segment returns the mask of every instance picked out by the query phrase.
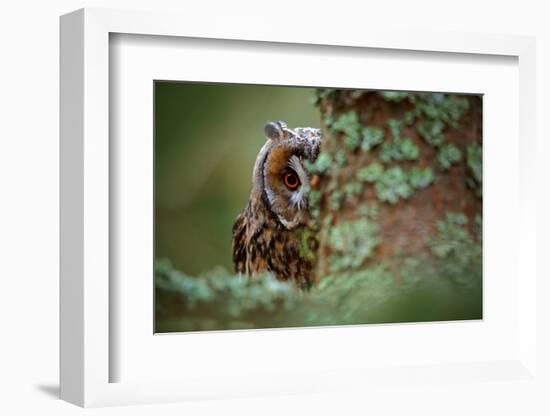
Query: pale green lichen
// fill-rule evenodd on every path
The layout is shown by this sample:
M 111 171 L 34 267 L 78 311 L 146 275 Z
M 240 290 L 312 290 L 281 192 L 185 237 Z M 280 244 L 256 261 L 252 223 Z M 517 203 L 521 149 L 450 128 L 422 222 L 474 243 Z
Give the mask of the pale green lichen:
M 335 120 L 331 127 L 334 131 L 344 133 L 344 142 L 349 149 L 353 150 L 357 148 L 361 142 L 360 127 L 361 127 L 357 113 L 355 111 L 351 111 L 340 115 L 337 120 Z
M 384 172 L 384 168 L 379 162 L 374 162 L 366 167 L 359 170 L 357 174 L 357 177 L 359 180 L 371 183 L 375 182 L 381 178 Z
M 429 145 L 437 147 L 441 146 L 445 141 L 445 137 L 443 132 L 445 125 L 441 120 L 425 120 L 417 125 L 417 130 L 420 135 Z
M 343 198 L 343 194 L 342 191 L 338 190 L 334 190 L 330 195 L 328 199 L 328 206 L 331 211 L 338 211 L 341 207 L 342 202 Z
M 367 218 L 363 218 L 353 221 L 344 221 L 340 222 L 328 230 L 328 243 L 331 249 L 331 255 L 329 259 L 329 264 L 331 272 L 336 272 L 354 269 L 361 267 L 366 260 L 372 253 L 374 249 L 378 244 L 377 233 L 377 226 Z
M 364 203 L 359 205 L 356 210 L 357 214 L 362 217 L 367 217 L 371 219 L 372 221 L 376 221 L 378 219 L 379 215 L 379 208 L 377 204 L 373 202 L 369 202 L 371 203 Z
M 391 119 L 389 120 L 388 121 L 388 126 L 393 139 L 399 139 L 401 136 L 401 129 L 402 121 L 397 119 Z
M 456 163 L 460 160 L 462 155 L 460 150 L 455 145 L 451 144 L 445 144 L 440 148 L 436 158 L 438 165 L 441 169 L 446 170 L 450 168 L 452 164 Z
M 348 160 L 345 150 L 340 149 L 338 150 L 337 150 L 335 156 L 334 154 L 334 158 L 338 166 L 342 167 L 346 165 Z
M 362 134 L 361 151 L 367 152 L 377 145 L 383 142 L 384 137 L 384 133 L 383 129 L 376 127 L 366 127 L 362 129 Z
M 359 195 L 363 189 L 362 183 L 358 182 L 348 182 L 348 183 L 344 185 L 343 190 L 345 197 L 346 201 L 352 201 L 355 197 Z
M 410 138 L 405 138 L 403 139 L 395 139 L 391 142 L 387 142 L 382 145 L 382 149 L 379 156 L 384 163 L 388 163 L 392 161 L 397 161 L 416 160 L 420 157 L 420 152 L 417 146 L 413 142 Z
M 401 199 L 408 199 L 413 193 L 413 189 L 409 183 L 407 176 L 401 168 L 396 166 L 389 169 L 384 172 L 380 179 L 376 182 L 375 186 L 376 194 L 381 201 L 385 201 L 394 204 Z
M 413 167 L 409 174 L 409 178 L 411 186 L 417 189 L 425 188 L 431 184 L 434 179 L 434 175 L 430 166 L 424 169 L 421 169 L 417 167 Z
M 380 93 L 385 100 L 387 101 L 400 102 L 404 100 L 409 97 L 409 93 L 400 91 L 384 91 Z
M 313 174 L 317 173 L 322 174 L 326 173 L 332 165 L 332 160 L 331 156 L 327 153 L 321 152 L 313 164 L 307 160 L 304 160 L 304 165 L 309 174 Z
M 307 228 L 297 230 L 298 250 L 301 258 L 312 262 L 316 261 L 317 255 L 317 231 Z
M 437 235 L 430 240 L 431 250 L 439 261 L 437 263 L 439 273 L 447 278 L 470 287 L 481 284 L 481 277 L 482 269 L 481 267 L 482 255 L 480 239 L 482 233 L 477 234 L 477 241 L 471 236 L 467 229 L 468 221 L 467 217 L 461 213 L 447 213 L 444 219 L 437 222 Z M 481 216 L 478 221 L 481 223 Z
M 466 153 L 466 158 L 468 170 L 469 175 L 467 176 L 466 181 L 469 186 L 474 189 L 475 192 L 478 197 L 482 197 L 482 149 L 480 145 L 476 144 L 472 144 L 467 146 Z
M 388 122 L 388 127 L 390 131 L 392 139 L 384 143 L 383 144 L 379 156 L 384 163 L 388 163 L 392 161 L 417 160 L 420 155 L 420 150 L 410 137 L 401 138 L 401 131 L 402 121 L 397 119 L 390 119 Z

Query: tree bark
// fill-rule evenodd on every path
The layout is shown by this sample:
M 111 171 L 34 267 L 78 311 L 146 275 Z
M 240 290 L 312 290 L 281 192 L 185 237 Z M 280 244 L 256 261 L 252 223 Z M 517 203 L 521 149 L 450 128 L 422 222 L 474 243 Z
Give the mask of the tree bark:
M 429 263 L 450 256 L 461 257 L 461 247 L 454 240 L 458 238 L 477 246 L 481 251 L 480 232 L 482 208 L 481 188 L 482 184 L 481 165 L 482 127 L 481 97 L 470 95 L 334 90 L 319 90 L 317 100 L 323 120 L 323 141 L 321 155 L 311 169 L 315 176 L 313 182 L 315 186 L 312 207 L 315 226 L 319 232 L 319 251 L 318 272 L 319 276 L 343 274 L 366 267 L 384 264 L 391 270 L 397 284 L 402 280 L 401 266 L 408 258 Z M 443 246 L 446 242 L 450 244 L 446 252 Z M 471 260 L 462 259 L 466 264 Z

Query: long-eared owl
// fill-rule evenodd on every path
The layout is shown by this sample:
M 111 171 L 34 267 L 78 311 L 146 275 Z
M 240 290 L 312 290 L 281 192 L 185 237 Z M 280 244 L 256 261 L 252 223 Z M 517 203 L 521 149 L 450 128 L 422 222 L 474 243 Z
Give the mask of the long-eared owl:
M 309 287 L 313 283 L 313 262 L 301 255 L 299 233 L 309 221 L 308 196 L 310 188 L 310 179 L 304 165 L 305 160 L 313 163 L 318 156 L 321 140 L 321 130 L 309 127 L 290 129 L 282 121 L 267 123 L 264 130 L 267 140 L 257 156 L 252 173 L 252 186 L 247 206 L 238 216 L 233 227 L 233 237 L 232 244 L 234 265 L 237 272 L 249 275 L 253 278 L 259 273 L 267 271 L 273 273 L 278 280 L 293 281 L 300 287 Z

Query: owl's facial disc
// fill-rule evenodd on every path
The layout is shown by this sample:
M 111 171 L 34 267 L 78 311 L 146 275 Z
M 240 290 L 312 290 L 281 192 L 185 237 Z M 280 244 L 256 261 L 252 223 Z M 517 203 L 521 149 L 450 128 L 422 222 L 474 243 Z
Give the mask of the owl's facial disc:
M 318 155 L 321 142 L 321 133 L 319 129 L 304 127 L 289 129 L 283 121 L 267 123 L 264 130 L 267 140 L 257 156 L 253 171 L 252 188 L 251 195 L 257 196 L 261 195 L 261 201 L 276 217 L 279 223 L 287 229 L 294 229 L 306 223 L 309 218 L 308 205 L 307 200 L 310 187 L 309 177 L 303 165 L 303 159 L 313 163 Z
M 293 229 L 305 223 L 308 219 L 307 200 L 307 196 L 310 188 L 308 175 L 303 166 L 300 152 L 294 146 L 280 145 L 272 148 L 270 153 L 266 160 L 264 167 L 264 188 L 271 211 L 276 215 L 280 223 L 287 229 Z
M 304 168 L 302 161 L 298 156 L 292 155 L 289 160 L 288 164 L 289 168 L 296 179 L 299 185 L 292 189 L 292 193 L 290 196 L 290 203 L 294 206 L 300 210 L 307 209 L 307 196 L 309 192 L 310 188 L 310 184 L 309 177 L 307 173 Z

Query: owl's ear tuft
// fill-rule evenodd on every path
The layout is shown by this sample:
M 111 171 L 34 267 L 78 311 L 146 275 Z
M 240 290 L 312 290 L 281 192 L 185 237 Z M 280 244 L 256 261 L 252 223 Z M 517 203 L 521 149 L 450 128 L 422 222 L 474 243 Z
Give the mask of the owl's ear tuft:
M 280 140 L 284 138 L 285 134 L 286 124 L 280 120 L 276 122 L 269 122 L 265 125 L 264 130 L 265 134 L 268 139 L 276 140 Z

